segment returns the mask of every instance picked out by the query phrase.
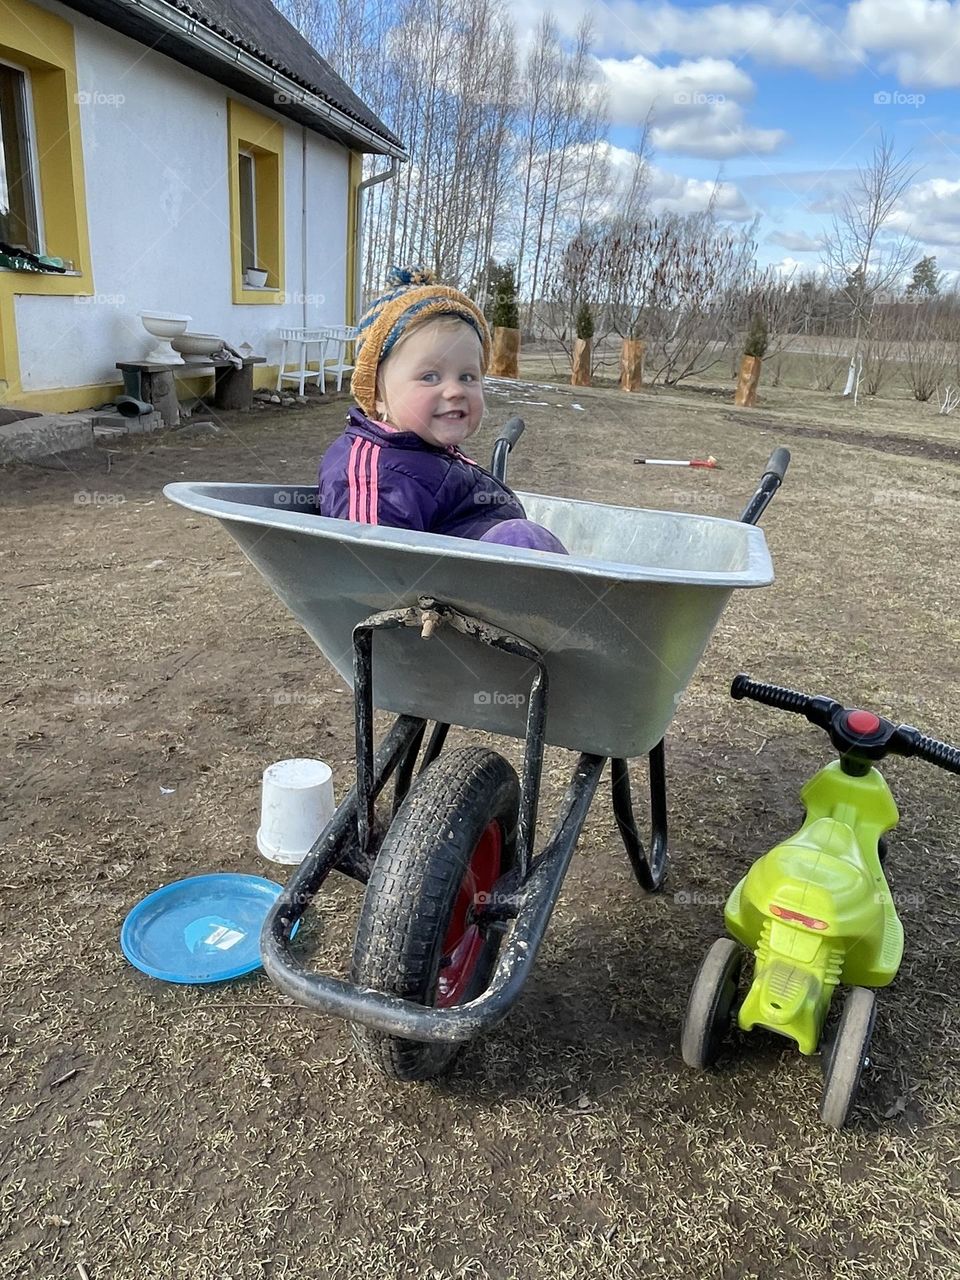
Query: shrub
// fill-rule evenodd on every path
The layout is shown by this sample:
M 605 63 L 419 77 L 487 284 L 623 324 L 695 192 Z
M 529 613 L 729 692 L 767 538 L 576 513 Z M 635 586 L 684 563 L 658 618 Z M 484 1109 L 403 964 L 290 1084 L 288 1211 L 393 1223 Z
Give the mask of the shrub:
M 501 266 L 493 266 L 490 275 L 490 293 L 491 297 L 490 312 L 488 318 L 492 326 L 515 329 L 519 328 L 519 314 L 516 290 L 515 268 L 513 263 L 506 263 Z
M 577 312 L 575 321 L 577 338 L 589 340 L 594 336 L 594 321 L 592 313 L 588 304 L 584 302 L 580 306 Z
M 768 330 L 766 321 L 760 313 L 754 313 L 744 347 L 744 355 L 761 358 L 765 355 L 768 345 Z

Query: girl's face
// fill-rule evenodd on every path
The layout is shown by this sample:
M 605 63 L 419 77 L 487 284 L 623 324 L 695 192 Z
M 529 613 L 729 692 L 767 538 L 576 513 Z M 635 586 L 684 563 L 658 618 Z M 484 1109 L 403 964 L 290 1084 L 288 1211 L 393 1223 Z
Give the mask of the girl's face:
M 420 325 L 391 352 L 378 371 L 376 411 L 382 420 L 402 430 L 412 432 L 428 443 L 442 447 L 459 445 L 478 430 L 484 410 L 481 367 L 482 349 L 479 336 L 467 322 L 441 320 Z

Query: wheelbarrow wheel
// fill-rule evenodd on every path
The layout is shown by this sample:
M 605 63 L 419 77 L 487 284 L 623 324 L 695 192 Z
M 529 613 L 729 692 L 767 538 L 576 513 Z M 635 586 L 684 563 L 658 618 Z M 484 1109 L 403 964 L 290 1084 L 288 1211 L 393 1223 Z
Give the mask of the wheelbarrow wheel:
M 691 990 L 682 1030 L 681 1050 L 683 1059 L 687 1065 L 701 1070 L 711 1067 L 719 1055 L 723 1040 L 729 1028 L 737 993 L 743 955 L 740 947 L 733 939 L 723 938 L 714 942 L 701 965 Z
M 863 1069 L 867 1061 L 876 1015 L 876 998 L 873 990 L 854 986 L 847 994 L 836 1033 L 826 1046 L 823 1059 L 824 1085 L 820 1111 L 821 1119 L 826 1126 L 839 1129 L 846 1125 L 858 1090 Z
M 353 982 L 430 1006 L 447 1007 L 473 1000 L 487 988 L 502 939 L 500 931 L 483 929 L 471 918 L 474 906 L 514 864 L 520 789 L 515 769 L 495 751 L 470 746 L 445 752 L 418 777 L 390 825 L 369 879 L 358 923 L 351 974 Z M 354 1024 L 352 1034 L 365 1061 L 391 1079 L 409 1081 L 433 1078 L 447 1070 L 463 1045 L 416 1042 Z

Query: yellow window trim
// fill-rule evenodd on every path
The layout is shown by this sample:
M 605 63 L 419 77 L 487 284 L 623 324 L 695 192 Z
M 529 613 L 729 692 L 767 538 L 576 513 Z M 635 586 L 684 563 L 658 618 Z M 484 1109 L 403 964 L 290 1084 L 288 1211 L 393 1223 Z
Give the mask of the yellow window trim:
M 0 37 L 0 57 L 28 69 L 40 172 L 39 185 L 44 218 L 43 235 L 44 251 L 74 261 L 78 274 L 67 275 L 21 272 L 0 269 L 0 400 L 13 405 L 23 399 L 16 326 L 15 295 L 90 296 L 95 292 L 91 268 L 82 151 L 73 25 L 25 0 L 3 0 L 3 22 Z
M 359 186 L 362 179 L 362 153 L 351 152 L 349 158 L 348 181 L 348 200 L 346 254 L 345 308 L 346 318 L 345 323 L 352 326 L 357 324 L 356 301 L 358 294 L 359 248 L 357 241 L 358 234 Z
M 233 303 L 275 305 L 283 300 L 284 280 L 283 144 L 284 132 L 282 124 L 233 99 L 228 99 L 228 153 L 230 229 Z M 265 289 L 250 289 L 244 285 L 241 252 L 240 185 L 239 155 L 243 150 L 254 158 L 258 264 L 269 272 Z

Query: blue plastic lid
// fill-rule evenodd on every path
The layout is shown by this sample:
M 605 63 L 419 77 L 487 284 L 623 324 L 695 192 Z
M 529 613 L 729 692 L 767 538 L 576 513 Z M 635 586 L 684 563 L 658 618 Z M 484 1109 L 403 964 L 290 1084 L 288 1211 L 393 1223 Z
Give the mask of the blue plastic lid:
M 261 966 L 259 938 L 265 918 L 282 891 L 282 885 L 257 876 L 226 873 L 192 876 L 167 885 L 148 895 L 128 913 L 121 930 L 121 947 L 128 961 L 144 973 L 172 983 L 195 984 L 224 981 L 250 973 Z

